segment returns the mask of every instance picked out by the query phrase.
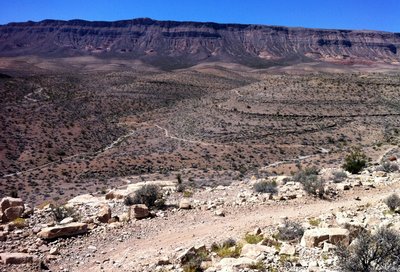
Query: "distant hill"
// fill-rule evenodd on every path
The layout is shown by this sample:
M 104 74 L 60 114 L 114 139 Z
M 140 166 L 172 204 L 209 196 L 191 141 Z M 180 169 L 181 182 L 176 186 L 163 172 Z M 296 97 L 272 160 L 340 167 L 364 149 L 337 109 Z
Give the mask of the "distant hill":
M 313 61 L 328 62 L 342 64 L 366 64 L 381 63 L 398 64 L 400 60 L 400 33 L 372 31 L 334 30 L 294 28 L 275 26 L 189 22 L 159 21 L 146 18 L 111 22 L 93 22 L 81 20 L 62 21 L 58 20 L 46 20 L 39 22 L 11 23 L 0 26 L 0 56 L 4 57 L 34 55 L 47 58 L 54 58 L 76 56 L 97 56 L 101 58 L 119 58 L 127 60 L 140 60 L 148 64 L 165 69 L 183 68 L 206 62 L 217 62 L 236 63 L 257 68 Z

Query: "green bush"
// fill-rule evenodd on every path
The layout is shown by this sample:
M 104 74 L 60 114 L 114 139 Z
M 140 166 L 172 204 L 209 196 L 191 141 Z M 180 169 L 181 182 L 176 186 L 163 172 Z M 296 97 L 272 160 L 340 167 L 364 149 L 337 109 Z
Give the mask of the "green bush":
M 263 239 L 263 235 L 260 235 L 247 233 L 244 238 L 245 241 L 250 244 L 256 244 L 262 241 Z
M 365 154 L 358 148 L 354 148 L 345 158 L 345 161 L 343 165 L 343 169 L 353 174 L 358 174 L 362 169 L 366 167 L 367 163 L 367 158 Z
M 400 234 L 396 231 L 384 228 L 378 230 L 375 234 L 371 234 L 365 231 L 360 234 L 351 247 L 347 247 L 339 246 L 336 253 L 339 258 L 339 262 L 338 263 L 342 271 L 346 271 L 350 272 L 357 271 L 369 272 L 382 271 L 399 271 L 400 263 Z
M 214 243 L 211 246 L 211 250 L 216 253 L 219 257 L 224 258 L 230 257 L 235 258 L 239 257 L 241 252 L 242 246 L 243 245 L 237 245 L 235 240 L 231 239 L 227 239 L 227 240 L 220 244 Z
M 275 194 L 278 192 L 277 185 L 276 181 L 262 181 L 255 183 L 253 186 L 254 191 L 260 193 L 268 193 Z

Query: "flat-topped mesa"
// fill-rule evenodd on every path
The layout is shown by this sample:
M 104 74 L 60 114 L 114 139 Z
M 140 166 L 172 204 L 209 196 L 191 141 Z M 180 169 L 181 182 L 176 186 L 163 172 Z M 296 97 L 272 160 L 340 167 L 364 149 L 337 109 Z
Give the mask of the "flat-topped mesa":
M 54 20 L 46 20 L 38 22 L 12 23 L 0 26 L 0 56 L 37 55 L 47 57 L 60 57 L 94 55 L 101 57 L 132 59 L 138 59 L 150 64 L 161 67 L 166 66 L 173 68 L 195 65 L 200 63 L 217 61 L 238 63 L 255 67 L 266 67 L 278 61 L 289 63 L 316 61 L 326 61 L 345 64 L 382 62 L 396 64 L 400 62 L 400 55 L 398 51 L 400 44 L 400 33 L 371 31 L 335 30 L 295 28 L 259 25 L 205 23 L 197 22 L 158 21 L 147 18 L 111 22 L 75 20 L 68 21 Z

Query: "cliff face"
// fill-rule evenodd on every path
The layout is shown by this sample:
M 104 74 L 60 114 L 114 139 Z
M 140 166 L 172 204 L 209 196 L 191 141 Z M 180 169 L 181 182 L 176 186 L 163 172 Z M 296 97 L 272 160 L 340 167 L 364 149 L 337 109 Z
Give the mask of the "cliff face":
M 136 19 L 113 22 L 91 22 L 80 20 L 63 21 L 47 20 L 39 22 L 13 23 L 0 26 L 0 56 L 38 55 L 45 57 L 60 57 L 90 55 L 96 55 L 102 57 L 115 57 L 129 59 L 139 59 L 157 66 L 191 66 L 202 62 L 213 61 L 234 62 L 256 67 L 268 66 L 273 63 L 299 62 L 313 60 L 326 61 L 342 63 L 371 63 L 375 62 L 398 63 L 400 59 L 400 33 L 379 32 L 373 31 L 327 30 L 254 25 L 224 24 L 188 22 L 156 21 L 149 19 Z

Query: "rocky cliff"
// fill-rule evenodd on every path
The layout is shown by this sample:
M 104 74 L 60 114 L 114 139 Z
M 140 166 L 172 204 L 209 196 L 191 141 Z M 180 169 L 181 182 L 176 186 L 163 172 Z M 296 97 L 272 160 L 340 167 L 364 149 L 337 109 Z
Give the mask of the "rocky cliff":
M 12 23 L 0 26 L 0 56 L 38 55 L 44 57 L 60 57 L 94 55 L 105 58 L 139 59 L 147 63 L 157 66 L 170 68 L 191 66 L 199 63 L 217 61 L 238 63 L 254 67 L 266 67 L 273 64 L 282 64 L 309 61 L 326 61 L 346 64 L 382 62 L 396 64 L 400 62 L 400 33 L 368 31 L 310 29 L 257 25 L 227 24 L 188 22 L 159 21 L 143 18 L 139 19 L 110 22 L 92 22 L 80 20 L 63 21 L 57 20 L 46 20 L 38 22 Z

